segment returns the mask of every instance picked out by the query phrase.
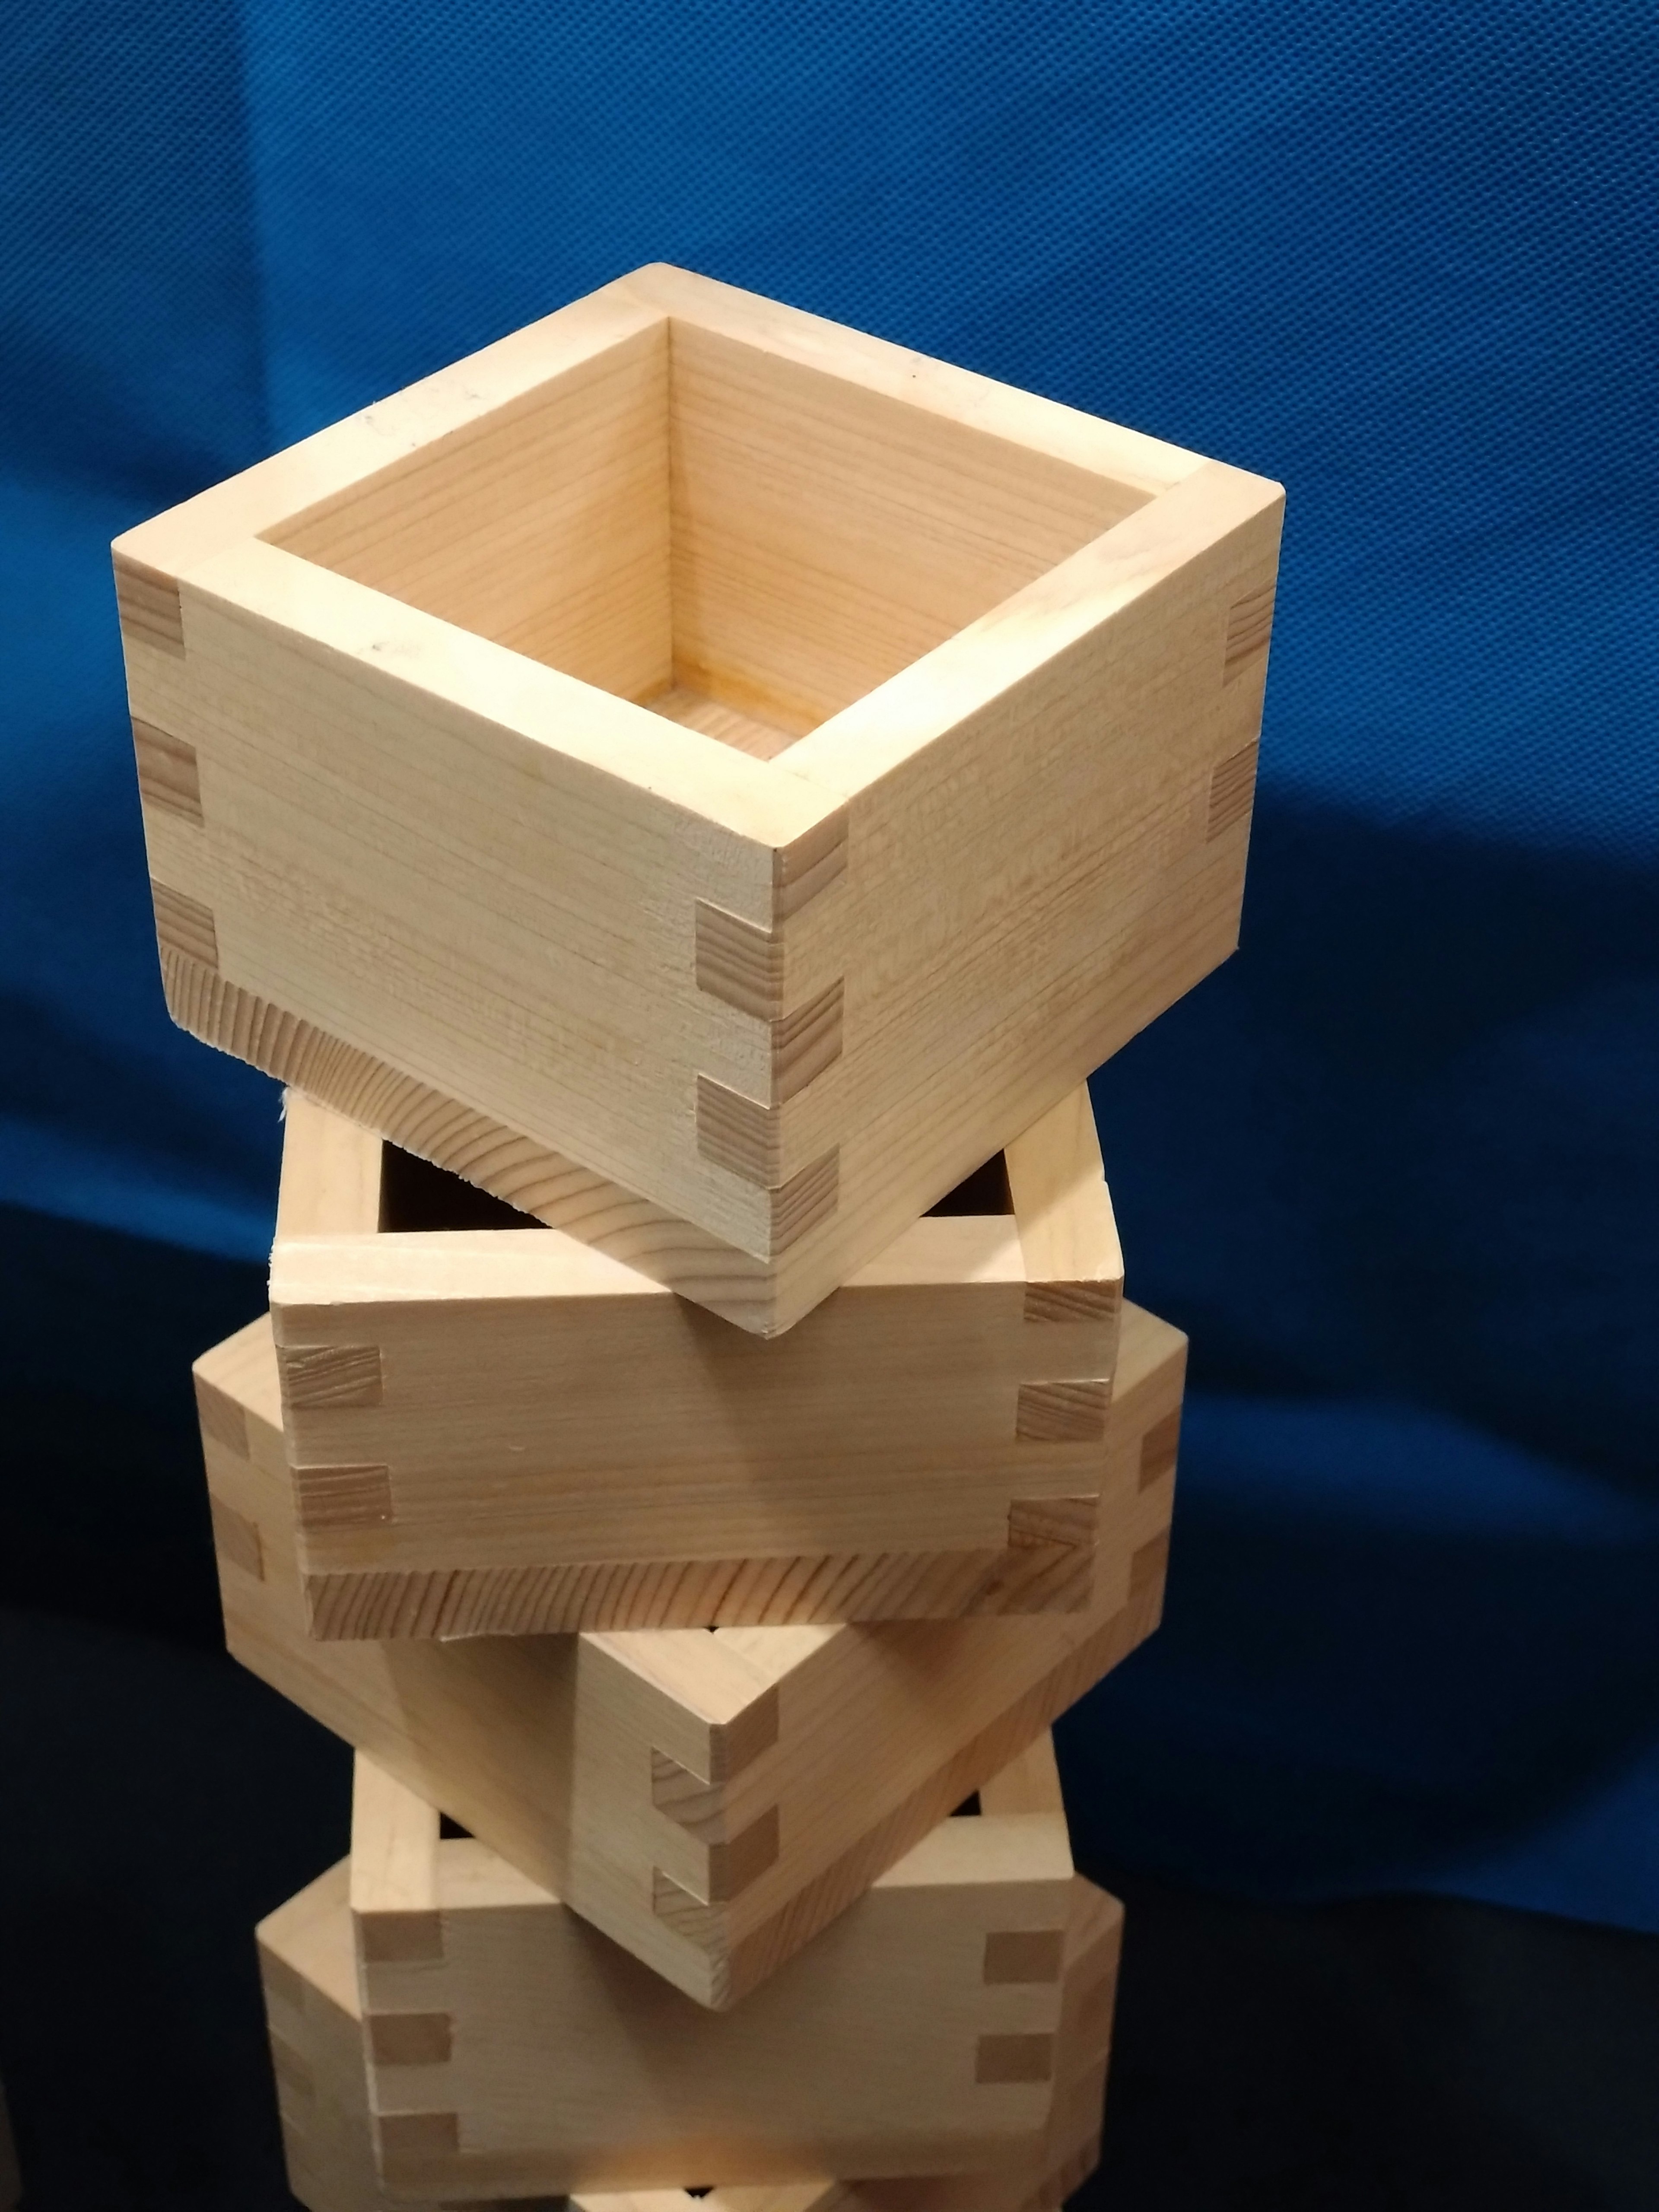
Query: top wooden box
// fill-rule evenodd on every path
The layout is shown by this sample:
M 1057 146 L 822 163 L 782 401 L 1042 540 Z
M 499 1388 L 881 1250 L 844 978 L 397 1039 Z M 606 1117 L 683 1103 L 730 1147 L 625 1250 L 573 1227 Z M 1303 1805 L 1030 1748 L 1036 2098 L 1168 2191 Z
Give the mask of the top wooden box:
M 676 269 L 645 269 L 125 535 L 114 555 L 168 1003 L 185 1026 L 761 1334 L 787 1328 L 1223 958 L 1236 941 L 1282 500 L 1274 484 Z

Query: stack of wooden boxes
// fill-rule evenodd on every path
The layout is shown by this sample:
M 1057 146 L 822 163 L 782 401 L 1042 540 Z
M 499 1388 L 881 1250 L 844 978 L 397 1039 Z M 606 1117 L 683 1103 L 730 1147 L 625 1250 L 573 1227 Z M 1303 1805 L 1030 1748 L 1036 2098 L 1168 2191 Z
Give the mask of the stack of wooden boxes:
M 1099 2118 L 1119 1911 L 1073 1870 L 1048 1725 L 1155 1626 L 1161 1601 L 1185 1351 L 1178 1333 L 1121 1300 L 1121 1262 L 1084 1079 L 1235 944 L 1277 554 L 1279 489 L 1252 476 L 677 270 L 635 274 L 128 534 L 115 552 L 161 961 L 175 1019 L 289 1085 L 270 1314 L 199 1362 L 199 1400 L 230 1649 L 358 1750 L 351 1853 L 259 1931 L 293 2185 L 315 2212 L 634 2191 L 716 2189 L 731 2212 L 954 2212 L 1054 2203 L 1088 2170 Z

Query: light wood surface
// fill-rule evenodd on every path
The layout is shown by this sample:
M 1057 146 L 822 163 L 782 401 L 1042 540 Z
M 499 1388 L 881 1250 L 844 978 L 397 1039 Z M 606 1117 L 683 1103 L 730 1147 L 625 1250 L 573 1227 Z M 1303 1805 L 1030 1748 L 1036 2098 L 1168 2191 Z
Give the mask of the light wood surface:
M 269 1323 L 254 1323 L 198 1362 L 197 1379 L 228 1642 L 235 1656 L 701 2003 L 723 2008 L 758 1986 L 1155 1627 L 1161 1606 L 1185 1340 L 1139 1308 L 1125 1305 L 1102 1495 L 1103 1561 L 1089 1608 L 1080 1613 L 933 1623 L 591 1632 L 568 1637 L 323 1644 L 308 1637 L 296 1563 L 293 1504 Z
M 1042 2179 L 1030 2186 L 1030 2166 L 1018 2160 L 967 2175 L 871 2179 L 848 2185 L 834 2212 L 1008 2212 L 1015 2203 L 1024 2212 L 1060 2206 L 1097 2165 L 1123 1925 L 1123 1911 L 1117 1900 L 1080 1877 L 1075 1877 L 1066 1938 L 1054 2094 L 1037 2164 Z M 767 2212 L 757 2203 L 731 2206 L 730 2212 Z
M 787 1328 L 1228 954 L 1237 934 L 1282 498 L 1267 482 L 686 273 L 658 267 L 635 274 L 124 536 L 115 553 L 163 972 L 176 1019 L 760 1334 Z
M 441 1839 L 438 1813 L 358 1755 L 349 1888 L 379 2171 L 392 2191 L 428 2199 L 672 2184 L 694 2172 L 757 2183 L 840 2171 L 876 2176 L 969 2172 L 1001 2162 L 1044 2126 L 1052 2100 L 1073 1871 L 1057 1776 L 1018 1812 L 951 1818 L 916 1844 L 833 1925 L 733 2011 L 700 2008 L 475 1839 Z
M 381 1188 L 382 1140 L 300 1094 L 289 1094 L 271 1300 L 311 1633 L 347 1638 L 918 1618 L 1079 1609 L 1091 1589 L 1123 1269 L 1087 1093 L 1080 1089 L 1007 1149 L 1013 1209 L 924 1218 L 781 1340 L 765 1342 L 732 1328 L 591 1247 L 546 1227 L 470 1228 L 477 1194 L 428 1168 L 401 1216 L 396 1175 Z
M 1049 2212 L 1095 2164 L 1121 1913 L 1115 1900 L 1074 1876 L 1067 1919 L 1053 2101 L 1042 2132 L 1012 2147 L 1006 2159 L 978 2172 L 842 2183 L 816 2179 L 720 2187 L 702 2199 L 663 2187 L 621 2191 L 582 2186 L 571 2196 L 573 2212 L 691 2212 L 697 2204 L 725 2212 Z M 310 2212 L 391 2212 L 409 2198 L 386 2193 L 377 2174 L 370 2118 L 362 2012 L 348 1902 L 349 1871 L 343 1863 L 270 1916 L 258 1930 L 259 1955 L 291 2187 Z M 528 2198 L 520 2192 L 510 2212 L 553 2212 L 557 2197 Z M 488 2197 L 459 2203 L 457 2212 L 482 2212 L 499 2201 Z

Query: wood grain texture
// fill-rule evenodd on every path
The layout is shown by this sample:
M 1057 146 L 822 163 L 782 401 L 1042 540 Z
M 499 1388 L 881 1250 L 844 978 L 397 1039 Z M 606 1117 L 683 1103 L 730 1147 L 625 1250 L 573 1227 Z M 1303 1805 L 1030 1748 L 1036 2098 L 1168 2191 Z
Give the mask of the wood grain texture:
M 698 988 L 741 1012 L 769 1022 L 782 1018 L 786 974 L 783 933 L 763 928 L 701 900 L 696 907 L 695 940 L 696 974 Z
M 778 352 L 759 337 L 700 325 L 695 302 L 672 323 L 670 536 L 672 539 L 678 679 L 799 736 L 872 690 L 1121 520 L 1142 497 L 1114 480 L 976 431 L 961 418 L 927 410 Z
M 781 1559 L 692 1561 L 665 1565 L 599 1562 L 562 1568 L 483 1568 L 393 1571 L 367 1569 L 307 1575 L 305 1597 L 311 1636 L 324 1642 L 565 1633 L 587 1627 L 676 1628 L 967 1618 L 1079 1610 L 1088 1602 L 1095 1571 L 1092 1500 L 1085 1528 L 1057 1531 L 1045 1501 L 1018 1502 L 1010 1510 L 1007 1543 L 1000 1548 L 925 1553 L 852 1553 Z M 306 1521 L 305 1536 L 329 1538 L 353 1524 Z M 379 1538 L 392 1531 L 397 1516 L 388 1513 L 369 1523 Z
M 643 702 L 653 711 L 684 726 L 714 738 L 757 758 L 770 760 L 793 743 L 794 733 L 756 719 L 689 687 L 676 684 Z
M 1139 1480 L 1143 1487 L 1151 1486 L 1173 1472 L 1177 1453 L 1182 1415 L 1178 1407 L 1144 1437 L 1141 1449 Z
M 425 445 L 404 471 L 386 472 L 352 499 L 332 501 L 276 526 L 267 536 L 287 550 L 594 685 L 632 698 L 662 684 L 672 667 L 672 620 L 666 541 L 668 346 L 659 324 L 624 339 L 494 415 Z
M 1045 1498 L 1016 1500 L 1010 1508 L 1008 1531 L 1010 1547 L 1031 1550 L 1054 1547 L 1077 1552 L 1093 1549 L 1098 1524 L 1100 1500 L 1092 1496 L 1079 1498 Z
M 767 1191 L 777 1188 L 786 1182 L 784 1129 L 774 1103 L 752 1098 L 705 1075 L 698 1075 L 696 1088 L 697 1146 L 701 1156 Z
M 1061 2013 L 1055 2040 L 1054 2096 L 1039 2151 L 968 2176 L 867 2179 L 840 2187 L 834 2212 L 1008 2212 L 1016 2203 L 1023 2212 L 1055 2212 L 1097 2166 L 1123 1923 L 1122 1909 L 1115 1899 L 1078 1876 L 1065 1936 Z M 763 2204 L 732 2203 L 729 2212 L 768 2212 Z
M 811 1000 L 771 1023 L 771 1103 L 780 1104 L 796 1096 L 840 1057 L 842 1047 L 842 1022 L 845 993 L 843 982 L 838 978 Z
M 185 653 L 179 584 L 173 575 L 117 551 L 113 565 L 118 611 L 124 639 L 130 649 L 135 645 L 158 649 L 169 656 L 182 659 Z
M 140 798 L 143 805 L 159 807 L 198 827 L 203 823 L 198 761 L 195 748 L 149 724 L 135 720 L 132 725 Z
M 301 1498 L 301 1555 L 313 1635 L 330 1639 L 963 1616 L 1083 1607 L 1091 1589 L 1122 1267 L 1086 1094 L 1012 1150 L 1013 1212 L 926 1218 L 781 1340 L 757 1342 L 560 1232 L 535 1227 L 409 1231 L 396 1212 L 373 1140 L 314 1101 L 290 1095 L 271 1292 L 287 1433 Z M 1065 1306 L 1042 1328 L 1028 1327 L 1031 1291 L 1050 1286 Z M 423 1223 L 442 1218 L 443 1182 L 429 1176 Z M 471 1188 L 453 1182 L 456 1218 L 470 1219 Z
M 1110 1396 L 1109 1382 L 1089 1380 L 1021 1384 L 1018 1395 L 1016 1419 L 1016 1436 L 1036 1443 L 1087 1442 L 1103 1438 Z
M 380 1350 L 377 1345 L 327 1344 L 313 1346 L 281 1345 L 278 1356 L 285 1406 L 293 1409 L 380 1406 L 384 1401 L 384 1375 Z
M 735 2182 L 791 2181 L 804 2173 L 933 2174 L 997 2164 L 1045 2124 L 1063 1999 L 1061 1958 L 1073 1902 L 1073 1872 L 1057 1779 L 1042 1805 L 1017 1814 L 955 1817 L 924 1838 L 825 1934 L 733 2012 L 710 2014 L 593 1934 L 568 1907 L 473 1840 L 440 1840 L 438 1814 L 359 1757 L 350 1889 L 374 2118 L 383 2184 L 415 2197 L 661 2184 L 690 2172 L 724 2173 Z M 401 1919 L 407 1901 L 406 1838 L 422 1829 L 421 1887 L 434 1889 L 445 1929 L 442 1961 L 395 1961 L 373 1937 L 382 1908 Z M 983 1961 L 991 1939 L 1046 1942 L 1054 1962 L 1046 1976 L 987 1979 Z M 422 2141 L 418 2123 L 455 2121 L 458 2139 Z
M 300 1466 L 294 1469 L 296 1520 L 306 1536 L 318 1539 L 331 1532 L 376 1531 L 375 1541 L 394 1519 L 390 1469 L 381 1463 Z
M 1206 839 L 1213 840 L 1249 817 L 1253 805 L 1259 747 L 1253 743 L 1218 764 L 1212 775 L 1206 822 Z
M 1111 1322 L 1121 1301 L 1124 1270 L 1121 1249 L 1104 1172 L 1091 1101 L 1086 1084 L 1079 1085 L 1005 1148 L 1010 1194 L 1027 1279 L 1024 1318 L 1036 1322 Z
M 1242 595 L 1228 610 L 1224 672 L 1224 680 L 1230 683 L 1237 678 L 1254 659 L 1267 653 L 1270 640 L 1275 599 L 1275 584 L 1271 579 Z
M 195 1396 L 200 1425 L 204 1435 L 211 1435 L 237 1455 L 246 1457 L 250 1449 L 246 1411 L 240 1401 L 218 1388 L 199 1371 L 195 1376 Z
M 631 1233 L 674 1253 L 675 1288 L 759 1332 L 787 1329 L 1228 954 L 1236 938 L 1245 839 L 1206 832 L 1214 775 L 1257 738 L 1280 495 L 1263 481 L 684 272 L 645 270 L 125 536 L 116 557 L 153 594 L 128 630 L 132 714 L 195 751 L 215 808 L 203 824 L 150 807 L 152 875 L 215 921 L 214 945 L 159 913 L 175 1013 L 198 1033 L 303 1083 L 300 1060 L 332 1062 L 331 1103 L 428 1121 L 460 1150 L 580 1166 L 644 1208 Z M 714 911 L 766 940 L 709 960 L 699 923 Z M 225 994 L 179 963 L 218 969 Z
M 307 1635 L 273 1345 L 267 1323 L 252 1325 L 198 1363 L 202 1380 L 244 1409 L 246 1454 L 204 1431 L 210 1492 L 259 1529 L 265 1571 L 260 1582 L 222 1556 L 221 1586 L 232 1654 L 701 2004 L 723 2008 L 758 1988 L 1154 1628 L 1160 1611 L 1173 1477 L 1140 1486 L 1141 1441 L 1179 1405 L 1185 1346 L 1177 1332 L 1127 1305 L 1101 1499 L 1102 1554 L 1116 1561 L 1082 1611 L 1016 1619 L 585 1633 L 576 1636 L 324 1644 Z M 770 1807 L 778 1814 L 779 1856 L 729 1903 L 711 1902 L 711 1844 L 740 1834 Z M 706 1907 L 696 1941 L 666 1924 L 653 1904 L 659 1874 Z M 655 1802 L 666 1760 L 707 1786 L 689 1820 Z
M 775 1336 L 811 1298 L 787 1253 L 777 1270 L 555 1152 L 471 1110 L 270 1004 L 228 985 L 215 970 L 163 946 L 162 971 L 169 1010 L 179 1026 L 337 1110 L 343 1119 L 376 1128 L 389 1141 L 479 1187 L 757 1335 Z
M 212 1534 L 216 1556 L 227 1566 L 238 1569 L 260 1581 L 264 1577 L 263 1546 L 257 1523 L 217 1498 L 210 1498 Z
M 1010 2141 L 1006 2154 L 973 2172 L 837 2181 L 811 2176 L 760 2183 L 729 2182 L 699 2197 L 678 2187 L 638 2185 L 626 2191 L 583 2185 L 569 2195 L 477 2195 L 448 2202 L 459 2212 L 1055 2212 L 1097 2157 L 1112 1990 L 1121 1914 L 1115 1901 L 1074 1876 L 1068 1905 L 1054 2090 L 1046 2122 L 1037 2132 Z M 343 1863 L 271 1914 L 258 1928 L 258 1955 L 291 2187 L 310 2212 L 393 2212 L 409 2198 L 386 2194 L 376 2170 L 364 2044 L 366 2027 L 358 1990 Z
M 170 953 L 208 970 L 216 971 L 218 964 L 217 933 L 214 914 L 206 904 L 152 878 L 151 888 L 159 947 L 164 956 Z

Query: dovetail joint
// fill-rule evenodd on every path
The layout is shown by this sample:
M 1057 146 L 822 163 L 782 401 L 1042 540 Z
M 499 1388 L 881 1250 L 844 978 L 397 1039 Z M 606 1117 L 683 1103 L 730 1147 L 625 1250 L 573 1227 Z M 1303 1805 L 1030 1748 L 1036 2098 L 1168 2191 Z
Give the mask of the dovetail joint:
M 981 1978 L 987 1985 L 1017 1984 L 1053 1984 L 1061 1979 L 1065 1937 L 1061 1930 L 1035 1930 L 1028 1931 L 993 1931 L 986 1935 Z
M 1139 1470 L 1139 1487 L 1144 1490 L 1176 1468 L 1182 1417 L 1179 1407 L 1146 1431 L 1141 1440 Z
M 258 1581 L 265 1579 L 262 1538 L 255 1522 L 210 1492 L 209 1498 L 212 1536 L 216 1555 L 222 1563 L 234 1566 Z
M 1266 652 L 1269 642 L 1273 617 L 1276 586 L 1273 580 L 1243 594 L 1229 607 L 1224 659 L 1224 683 L 1231 683 L 1255 657 Z
M 301 1467 L 293 1469 L 300 1527 L 307 1534 L 331 1530 L 359 1529 L 391 1524 L 394 1517 L 390 1469 L 383 1464 L 347 1464 Z
M 1217 763 L 1211 775 L 1206 829 L 1206 842 L 1212 841 L 1249 815 L 1253 805 L 1259 746 L 1255 741 Z
M 151 878 L 151 890 L 158 943 L 164 951 L 170 951 L 216 973 L 220 964 L 215 920 L 211 910 L 204 903 Z
M 277 1356 L 284 1400 L 290 1408 L 297 1410 L 377 1406 L 382 1403 L 384 1386 L 382 1355 L 377 1344 L 360 1345 L 281 1346 Z
M 454 2112 L 374 2116 L 374 2126 L 383 2161 L 458 2154 L 459 2147 L 459 2117 Z
M 138 785 L 142 803 L 174 814 L 199 827 L 203 823 L 198 761 L 195 747 L 156 726 L 135 717 L 132 725 Z
M 453 2028 L 451 2015 L 442 2012 L 370 2014 L 366 2018 L 372 2062 L 379 2067 L 448 2063 L 453 2053 Z
M 423 1963 L 441 1960 L 444 1955 L 441 1915 L 434 1911 L 389 1911 L 362 1913 L 356 1917 L 362 1957 L 368 1964 Z
M 1054 2037 L 1051 2034 L 981 2034 L 976 2049 L 975 2081 L 979 2084 L 1043 2083 L 1053 2079 Z
M 1018 1395 L 1015 1431 L 1019 1439 L 1045 1443 L 1079 1443 L 1103 1441 L 1111 1393 L 1109 1380 L 1089 1379 L 1021 1384 Z

